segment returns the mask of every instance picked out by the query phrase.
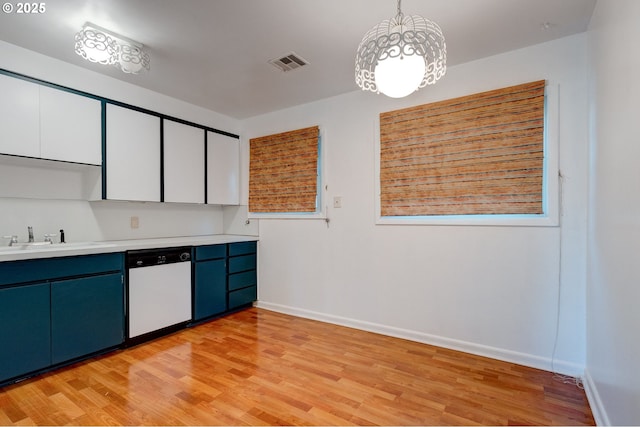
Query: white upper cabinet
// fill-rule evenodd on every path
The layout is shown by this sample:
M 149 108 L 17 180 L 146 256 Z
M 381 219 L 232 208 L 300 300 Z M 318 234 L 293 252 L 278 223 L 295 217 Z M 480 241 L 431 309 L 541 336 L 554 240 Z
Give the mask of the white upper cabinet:
M 160 118 L 155 116 L 110 104 L 108 104 L 106 115 L 106 181 L 107 199 L 116 200 L 149 201 L 160 201 L 161 172 L 160 149 Z
M 98 165 L 102 165 L 101 132 L 101 101 L 44 86 L 40 86 L 40 145 L 42 158 Z
M 231 137 L 208 131 L 207 136 L 207 204 L 234 205 L 239 205 L 240 191 L 239 181 L 240 171 L 240 145 L 238 139 Z
M 12 77 L 0 75 L 0 149 L 0 153 L 29 157 L 97 165 L 102 164 L 101 141 L 101 102 L 94 99 Z
M 40 157 L 39 127 L 39 85 L 16 78 L 0 75 L 0 153 L 31 157 Z
M 164 120 L 164 202 L 205 203 L 205 130 L 169 120 Z
M 21 168 L 50 166 L 55 163 L 61 169 L 80 168 L 89 179 L 81 185 L 91 188 L 82 192 L 80 198 L 139 201 L 189 203 L 221 205 L 240 205 L 240 146 L 239 139 L 223 135 L 196 124 L 189 124 L 146 110 L 140 111 L 135 107 L 115 105 L 114 101 L 64 88 L 18 75 L 0 73 L 0 160 L 4 159 L 4 164 Z M 41 197 L 45 185 L 33 183 L 31 193 Z M 103 154 L 103 139 L 106 135 L 105 150 Z M 106 118 L 103 123 L 103 105 Z

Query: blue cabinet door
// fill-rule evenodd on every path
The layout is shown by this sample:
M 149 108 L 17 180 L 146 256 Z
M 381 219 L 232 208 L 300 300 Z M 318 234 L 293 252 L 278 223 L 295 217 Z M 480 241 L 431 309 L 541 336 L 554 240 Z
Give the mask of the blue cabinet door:
M 227 309 L 227 298 L 226 271 L 225 258 L 220 260 L 204 261 L 195 263 L 194 309 L 194 320 L 200 320 L 218 314 L 225 312 Z
M 50 347 L 51 343 L 50 332 L 50 287 L 48 283 L 43 283 L 0 289 L 0 381 L 6 380 L 48 367 L 51 360 Z
M 51 324 L 52 346 L 52 363 L 55 364 L 67 361 L 106 349 L 124 343 L 124 287 L 121 273 L 114 273 L 75 279 L 57 281 L 51 283 Z

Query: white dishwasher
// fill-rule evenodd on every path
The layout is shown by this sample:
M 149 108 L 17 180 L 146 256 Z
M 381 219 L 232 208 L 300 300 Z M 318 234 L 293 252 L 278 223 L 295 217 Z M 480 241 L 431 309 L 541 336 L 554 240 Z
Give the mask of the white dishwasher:
M 127 340 L 132 341 L 135 337 L 139 341 L 153 338 L 185 326 L 192 318 L 191 253 L 190 247 L 127 251 L 127 268 L 128 272 L 127 289 Z

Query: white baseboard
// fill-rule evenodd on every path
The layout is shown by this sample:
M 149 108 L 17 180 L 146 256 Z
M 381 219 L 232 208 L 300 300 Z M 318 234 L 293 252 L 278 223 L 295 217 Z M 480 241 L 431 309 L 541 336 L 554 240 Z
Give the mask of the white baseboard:
M 268 310 L 296 316 L 381 334 L 468 353 L 544 370 L 552 372 L 552 360 L 547 358 L 463 341 L 420 332 L 333 315 L 284 305 L 258 301 L 255 306 Z M 565 361 L 553 360 L 553 367 L 557 373 L 583 378 L 584 366 Z
M 597 426 L 607 426 L 611 425 L 609 418 L 605 410 L 604 406 L 597 389 L 588 369 L 585 369 L 584 378 L 583 382 L 587 398 L 589 402 Z

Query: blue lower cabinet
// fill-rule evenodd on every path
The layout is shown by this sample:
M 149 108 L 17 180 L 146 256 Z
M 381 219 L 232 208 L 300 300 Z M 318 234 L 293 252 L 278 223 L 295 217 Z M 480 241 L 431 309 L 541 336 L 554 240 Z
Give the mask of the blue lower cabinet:
M 51 364 L 50 313 L 50 287 L 48 283 L 25 285 L 0 289 L 0 382 L 31 372 L 46 368 Z
M 195 268 L 194 297 L 194 320 L 198 321 L 208 317 L 223 313 L 227 310 L 226 268 L 226 260 L 223 259 L 209 261 L 195 262 Z
M 121 273 L 108 274 L 51 282 L 51 325 L 52 347 L 52 363 L 57 364 L 71 360 L 122 344 L 124 340 L 124 287 Z
M 117 346 L 124 342 L 124 253 L 107 254 L 2 262 L 0 266 L 0 384 L 10 383 L 30 375 L 50 369 L 58 364 L 71 362 Z
M 249 305 L 253 302 L 257 300 L 257 242 L 252 241 L 229 244 L 228 292 L 228 304 L 230 310 Z
M 4 262 L 0 262 L 0 384 L 6 384 L 65 363 L 70 363 L 122 345 L 125 339 L 125 317 L 124 252 L 81 256 Z M 214 317 L 250 304 L 257 299 L 257 243 L 253 241 L 196 247 L 193 263 L 193 314 L 196 321 Z
M 194 263 L 194 320 L 198 321 L 215 316 L 249 305 L 257 299 L 257 242 L 253 241 L 196 247 Z

